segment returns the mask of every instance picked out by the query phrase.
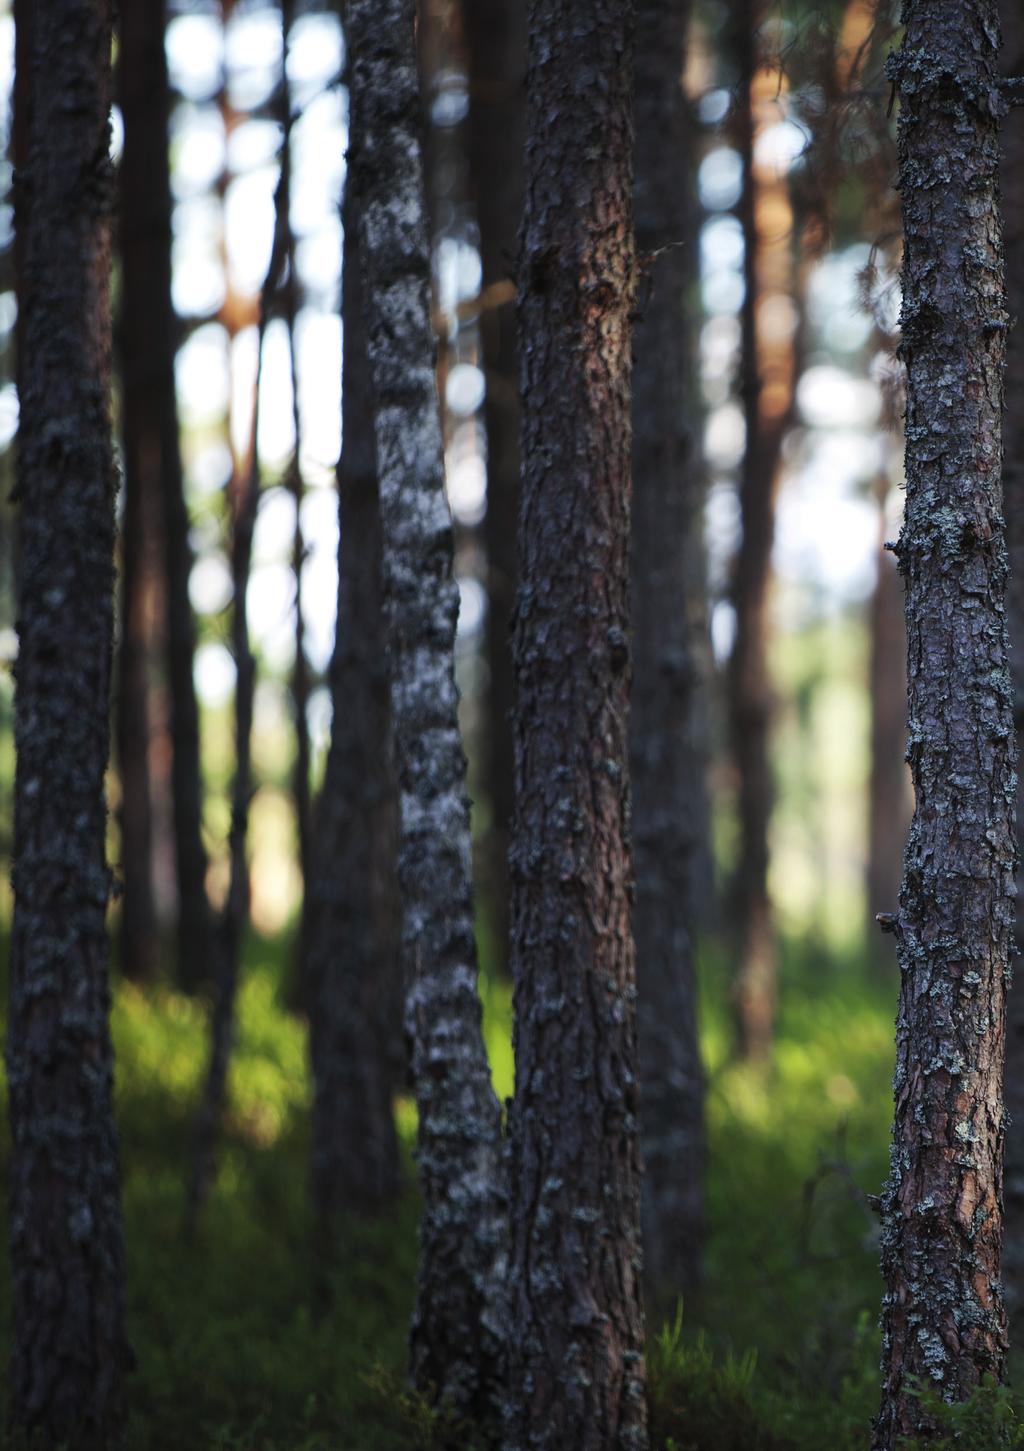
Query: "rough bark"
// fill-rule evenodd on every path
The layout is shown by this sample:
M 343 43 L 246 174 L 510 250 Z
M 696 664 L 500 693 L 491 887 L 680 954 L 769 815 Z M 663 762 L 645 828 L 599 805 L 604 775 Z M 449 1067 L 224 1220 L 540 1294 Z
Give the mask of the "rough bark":
M 399 877 L 404 914 L 403 949 L 407 975 L 406 1024 L 419 1117 L 418 1166 L 423 1200 L 419 1294 L 412 1330 L 412 1367 L 419 1388 L 462 1409 L 485 1414 L 498 1388 L 501 1350 L 505 1197 L 499 1107 L 491 1087 L 477 995 L 468 805 L 454 674 L 454 641 L 459 596 L 452 572 L 452 526 L 447 506 L 429 310 L 429 262 L 417 120 L 419 108 L 411 0 L 350 0 L 348 33 L 351 50 L 349 183 L 357 211 L 380 494 L 383 580 L 395 747 L 400 793 Z
M 640 1244 L 640 1178 L 634 948 L 630 927 L 629 768 L 628 760 L 631 314 L 634 303 L 632 64 L 634 6 L 607 0 L 533 0 L 529 8 L 524 212 L 519 290 L 523 470 L 519 538 L 520 580 L 514 633 L 516 813 L 512 854 L 512 953 L 515 999 L 516 1094 L 512 1117 L 511 1337 L 509 1448 L 618 1448 L 646 1447 Z
M 759 28 L 765 8 L 762 0 L 741 0 L 734 13 L 739 76 L 736 107 L 737 142 L 742 161 L 743 187 L 738 212 L 744 235 L 744 301 L 741 312 L 742 358 L 741 390 L 747 438 L 740 478 L 741 539 L 733 571 L 732 591 L 737 630 L 728 670 L 728 707 L 738 789 L 739 857 L 734 875 L 732 910 L 737 929 L 737 960 L 734 992 L 738 1050 L 742 1056 L 762 1060 L 771 1050 L 776 1006 L 776 949 L 772 907 L 768 884 L 770 827 L 774 790 L 769 749 L 773 700 L 768 664 L 768 618 L 778 462 L 792 398 L 792 359 L 769 357 L 758 328 L 758 309 L 770 291 L 786 290 L 786 279 L 774 276 L 777 260 L 789 252 L 790 242 L 780 217 L 789 208 L 785 182 L 773 182 L 784 210 L 770 210 L 770 244 L 760 235 L 766 182 L 755 161 L 755 140 L 762 123 L 760 101 L 777 93 L 782 79 L 763 69 L 759 60 Z M 788 384 L 789 397 L 779 396 Z
M 891 1451 L 903 1436 L 917 1440 L 929 1434 L 929 1419 L 908 1379 L 915 1376 L 951 1401 L 967 1398 L 986 1374 L 1001 1380 L 1007 1344 L 1001 1286 L 1004 1012 L 1013 920 L 1015 748 L 1004 609 L 1006 574 L 1001 478 L 1002 367 L 1006 326 L 998 192 L 997 6 L 994 0 L 905 0 L 905 40 L 889 67 L 900 97 L 899 152 L 904 236 L 902 350 L 908 373 L 905 521 L 897 552 L 907 592 L 909 756 L 917 799 L 894 930 L 902 978 L 896 1029 L 895 1112 L 890 1175 L 883 1194 L 883 1399 L 873 1446 Z
M 320 1279 L 331 1265 L 338 1217 L 345 1212 L 372 1213 L 395 1197 L 402 1183 L 392 1103 L 400 1061 L 393 1048 L 401 1024 L 400 909 L 397 886 L 398 803 L 394 769 L 382 605 L 379 497 L 358 261 L 357 226 L 350 194 L 344 204 L 343 321 L 343 449 L 338 472 L 340 514 L 338 616 L 330 676 L 333 709 L 331 739 L 323 787 L 319 797 L 307 926 L 305 978 L 311 997 L 310 1042 L 314 1079 L 312 1187 L 317 1226 L 317 1260 Z
M 1007 339 L 1005 382 L 1008 403 L 1003 422 L 1003 480 L 1010 572 L 1007 606 L 1015 723 L 1018 745 L 1024 735 L 1024 109 L 1016 107 L 1004 121 L 1001 184 L 1008 305 L 1012 326 Z M 1014 984 L 1008 996 L 1005 1093 L 1008 1116 L 1005 1150 L 1005 1244 L 1003 1280 L 1013 1330 L 1020 1335 L 1019 1311 L 1024 1299 L 1024 983 L 1018 955 Z M 1024 18 L 1018 4 L 1005 0 L 1001 8 L 1003 35 L 1002 72 L 1011 77 L 1024 75 Z M 1019 874 L 1016 907 L 1016 946 L 1024 945 L 1024 883 Z M 1024 828 L 1024 792 L 1019 792 L 1017 808 L 1018 841 Z
M 111 880 L 106 863 L 104 774 L 108 759 L 116 482 L 109 405 L 111 331 L 109 291 L 114 180 L 108 156 L 111 89 L 111 7 L 105 0 L 34 0 L 28 57 L 29 158 L 16 187 L 23 262 L 19 301 L 24 321 L 18 471 L 21 543 L 16 711 L 15 859 L 7 1067 L 13 1148 L 10 1169 L 13 1278 L 11 1416 L 14 1429 L 38 1435 L 43 1445 L 100 1446 L 115 1438 L 122 1420 L 122 1380 L 128 1355 L 123 1326 L 123 1258 L 117 1142 L 112 1110 L 112 1053 L 108 1023 L 108 945 L 104 920 Z
M 701 827 L 706 819 L 700 707 L 703 573 L 691 580 L 690 570 L 701 554 L 701 467 L 696 444 L 695 343 L 691 314 L 697 202 L 688 181 L 691 148 L 689 108 L 682 84 L 690 6 L 677 0 L 638 0 L 636 54 L 636 239 L 641 258 L 648 258 L 650 294 L 634 333 L 632 594 L 634 667 L 630 730 L 633 834 L 637 888 L 635 913 L 644 1165 L 643 1205 L 644 1257 L 649 1303 L 664 1302 L 693 1287 L 698 1278 L 702 1221 L 703 1087 L 696 1019 L 693 876 L 701 855 Z
M 869 790 L 869 836 L 866 881 L 868 942 L 873 961 L 882 969 L 892 972 L 892 952 L 877 928 L 876 916 L 892 912 L 897 899 L 902 871 L 902 853 L 913 807 L 905 758 L 906 728 L 906 652 L 902 583 L 891 555 L 883 548 L 887 538 L 885 504 L 889 489 L 888 473 L 883 473 L 876 484 L 880 511 L 876 585 L 870 605 L 870 650 L 869 683 L 871 714 L 871 760 Z
M 522 197 L 523 82 L 525 70 L 525 8 L 520 0 L 464 0 L 462 9 L 469 77 L 470 105 L 467 132 L 469 171 L 480 237 L 483 301 L 479 323 L 486 387 L 483 411 L 487 440 L 487 509 L 484 522 L 488 605 L 485 637 L 488 669 L 487 728 L 487 788 L 491 817 L 487 854 L 487 886 L 497 951 L 496 970 L 507 971 L 509 923 L 508 846 L 514 804 L 513 677 L 510 632 L 516 581 L 516 526 L 519 486 L 519 443 L 518 366 L 511 280 L 514 270 Z
M 167 675 L 170 695 L 171 773 L 175 859 L 178 893 L 177 982 L 192 991 L 212 976 L 212 924 L 206 891 L 207 858 L 202 836 L 202 786 L 198 708 L 193 677 L 195 630 L 188 589 L 192 558 L 180 453 L 174 370 L 178 331 L 171 298 L 171 200 L 168 129 L 170 93 L 164 44 L 165 0 L 137 0 L 121 8 L 119 82 L 126 138 L 121 168 L 122 221 L 122 314 L 120 341 L 123 385 L 126 489 L 129 504 L 135 491 L 145 493 L 159 522 L 163 557 Z

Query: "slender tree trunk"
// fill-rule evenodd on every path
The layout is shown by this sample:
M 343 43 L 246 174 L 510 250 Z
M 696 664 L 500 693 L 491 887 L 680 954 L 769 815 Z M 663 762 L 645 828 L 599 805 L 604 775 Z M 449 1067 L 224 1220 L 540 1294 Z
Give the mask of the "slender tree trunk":
M 507 969 L 509 926 L 508 846 L 514 801 L 513 680 L 510 632 L 516 580 L 516 526 L 519 486 L 519 444 L 518 370 L 512 283 L 522 200 L 523 81 L 525 70 L 525 8 L 521 0 L 463 0 L 463 23 L 468 61 L 470 104 L 467 134 L 469 167 L 480 237 L 483 301 L 479 324 L 486 381 L 484 416 L 487 439 L 487 510 L 484 523 L 488 604 L 486 642 L 488 673 L 487 728 L 487 787 L 491 816 L 486 872 L 499 972 Z
M 275 227 L 270 262 L 261 295 L 257 340 L 257 355 L 248 456 L 229 482 L 229 502 L 232 519 L 231 567 L 233 590 L 231 638 L 236 674 L 234 718 L 236 759 L 232 790 L 229 846 L 230 874 L 217 947 L 217 976 L 210 1034 L 210 1056 L 198 1120 L 193 1166 L 186 1206 L 186 1225 L 192 1233 L 214 1180 L 217 1142 L 223 1118 L 243 944 L 249 923 L 250 893 L 248 846 L 249 811 L 254 790 L 252 770 L 252 733 L 256 672 L 248 625 L 247 594 L 251 570 L 253 537 L 261 488 L 258 442 L 260 398 L 265 332 L 283 282 L 288 256 L 288 228 L 281 202 L 282 189 L 287 185 L 290 123 L 282 136 L 281 172 L 275 194 Z
M 202 836 L 202 789 L 198 709 L 193 676 L 195 630 L 188 590 L 192 554 L 180 456 L 174 368 L 178 329 L 171 298 L 171 200 L 168 131 L 170 96 L 164 40 L 165 0 L 136 0 L 121 8 L 119 82 L 126 143 L 121 165 L 123 282 L 121 337 L 127 498 L 144 491 L 159 522 L 163 557 L 167 673 L 170 697 L 171 781 L 178 902 L 177 980 L 183 988 L 195 989 L 212 975 L 211 919 L 206 891 L 207 858 Z
M 281 86 L 282 126 L 288 142 L 282 154 L 282 170 L 276 198 L 277 226 L 283 230 L 286 272 L 281 291 L 282 310 L 288 334 L 294 449 L 285 480 L 295 505 L 292 563 L 295 586 L 295 656 L 291 684 L 296 743 L 293 788 L 301 870 L 304 886 L 311 878 L 311 799 L 310 776 L 311 754 L 308 718 L 310 683 L 305 647 L 305 629 L 302 605 L 302 581 L 305 550 L 301 512 L 305 492 L 301 458 L 302 436 L 296 332 L 300 292 L 294 232 L 291 223 L 291 95 L 285 72 Z M 294 0 L 282 0 L 282 54 L 287 61 L 289 38 L 294 17 Z
M 170 201 L 167 127 L 169 99 L 164 42 L 165 0 L 143 0 L 127 9 L 119 27 L 118 91 L 125 127 L 125 147 L 120 169 L 120 244 L 123 276 L 118 341 L 121 383 L 125 499 L 122 532 L 121 648 L 116 721 L 121 785 L 120 813 L 123 892 L 121 931 L 121 967 L 127 976 L 139 979 L 153 976 L 159 958 L 157 915 L 153 886 L 153 805 L 149 760 L 151 729 L 149 671 L 158 632 L 155 617 L 160 500 L 164 485 L 162 433 L 172 428 L 175 457 L 178 449 L 173 367 L 174 338 L 173 319 L 161 319 L 153 298 L 155 280 L 166 280 L 166 309 L 170 311 Z M 161 270 L 159 253 L 167 257 Z
M 759 63 L 759 28 L 765 8 L 762 0 L 741 0 L 735 9 L 736 43 L 740 70 L 736 119 L 744 180 L 739 212 L 744 238 L 744 301 L 741 314 L 742 352 L 742 399 L 747 433 L 740 483 L 741 540 L 732 578 L 737 633 L 729 665 L 728 694 L 731 736 L 737 774 L 740 848 L 734 883 L 733 913 L 738 933 L 735 1004 L 738 1047 L 742 1056 L 761 1060 L 771 1052 L 776 1006 L 776 943 L 769 885 L 769 833 L 774 792 L 770 756 L 772 693 L 768 663 L 769 608 L 777 478 L 781 447 L 792 406 L 794 378 L 793 349 L 787 344 L 779 351 L 767 346 L 758 326 L 758 309 L 771 293 L 791 296 L 791 212 L 786 181 L 762 175 L 755 158 L 755 141 L 763 126 L 762 105 L 776 96 L 784 81 Z
M 372 1213 L 397 1195 L 401 1179 L 392 1101 L 400 1060 L 393 1048 L 401 1024 L 400 913 L 396 871 L 398 824 L 381 591 L 379 498 L 358 257 L 357 225 L 350 193 L 344 205 L 343 322 L 343 451 L 339 467 L 340 512 L 338 622 L 330 675 L 333 709 L 331 741 L 323 787 L 318 803 L 303 977 L 311 994 L 310 1041 L 314 1080 L 312 1189 L 317 1225 L 317 1271 L 321 1282 L 332 1261 L 336 1221 L 342 1212 Z
M 108 157 L 111 90 L 111 8 L 106 0 L 34 0 L 28 61 L 28 165 L 18 180 L 18 219 L 24 264 L 19 301 L 24 320 L 18 472 L 21 548 L 16 714 L 15 861 L 7 1063 L 11 1132 L 11 1240 L 13 1268 L 11 1423 L 47 1445 L 100 1446 L 115 1438 L 122 1420 L 122 1379 L 128 1355 L 123 1322 L 123 1255 L 117 1142 L 112 1109 L 112 1053 L 108 1023 L 108 944 L 104 920 L 111 882 L 105 858 L 104 774 L 108 760 L 116 482 L 109 405 L 111 331 L 109 290 L 114 179 Z
M 119 811 L 122 889 L 120 966 L 126 977 L 139 981 L 155 976 L 159 955 L 156 909 L 153 886 L 153 820 L 149 764 L 150 725 L 149 696 L 149 667 L 153 644 L 152 495 L 141 452 L 139 394 L 145 391 L 146 377 L 132 371 L 126 347 L 122 347 L 124 476 L 124 509 L 122 526 L 121 627 L 116 709 L 117 741 L 121 796 Z M 123 229 L 122 254 L 127 272 L 132 240 L 129 227 Z M 132 218 L 132 200 L 125 191 L 124 217 Z M 122 321 L 145 320 L 122 309 Z
M 349 184 L 357 211 L 380 493 L 383 577 L 395 746 L 401 805 L 399 872 L 404 914 L 403 945 L 407 977 L 406 1021 L 419 1116 L 418 1164 L 423 1203 L 419 1294 L 412 1332 L 412 1372 L 421 1391 L 485 1415 L 498 1393 L 504 1320 L 503 1263 L 506 1210 L 499 1107 L 491 1087 L 476 986 L 468 801 L 454 678 L 454 644 L 458 594 L 452 571 L 452 528 L 446 500 L 429 309 L 429 261 L 417 119 L 419 111 L 411 0 L 350 0 L 351 116 Z
M 1007 606 L 1015 722 L 1018 744 L 1024 736 L 1024 108 L 1015 108 L 1003 123 L 1003 163 L 1000 175 L 1009 316 L 1014 321 L 1007 339 L 1005 382 L 1008 404 L 1003 421 L 1003 478 L 1010 572 Z M 1008 1122 L 1006 1135 L 1004 1288 L 1014 1330 L 1020 1335 L 1020 1311 L 1024 1298 L 1024 970 L 1017 956 L 1012 990 L 1008 995 L 1005 1088 Z M 1004 48 L 1001 67 L 1006 76 L 1024 75 L 1024 16 L 1015 0 L 1005 0 L 1001 7 Z M 1019 949 L 1024 942 L 1024 884 L 1018 867 L 1018 893 L 1016 901 L 1016 942 Z M 1024 790 L 1019 790 L 1017 810 L 1018 840 L 1024 831 Z
M 523 476 L 519 540 L 520 578 L 514 642 L 516 681 L 516 817 L 512 857 L 512 955 L 515 990 L 516 1097 L 513 1111 L 509 1449 L 644 1448 L 646 1444 L 640 1245 L 640 1179 L 634 949 L 630 927 L 629 768 L 628 760 L 631 314 L 634 303 L 632 64 L 634 6 L 607 0 L 532 0 L 529 10 L 524 212 L 519 289 Z
M 1006 326 L 998 192 L 997 0 L 904 0 L 904 43 L 890 65 L 900 98 L 899 147 L 904 237 L 902 351 L 908 369 L 906 516 L 897 551 L 907 593 L 909 755 L 917 798 L 894 930 L 902 975 L 897 1027 L 892 1167 L 883 1196 L 883 1400 L 873 1446 L 887 1450 L 928 1435 L 929 1419 L 908 1378 L 915 1376 L 953 1402 L 968 1397 L 986 1374 L 1002 1379 L 1007 1341 L 1001 1287 L 1004 997 L 1013 925 L 1015 749 L 1004 609 L 1006 575 L 1001 480 L 1002 369 Z
M 649 257 L 651 294 L 635 330 L 633 394 L 633 466 L 634 488 L 632 580 L 634 667 L 630 740 L 637 895 L 635 913 L 640 1044 L 643 1086 L 644 1258 L 650 1300 L 663 1302 L 693 1288 L 698 1278 L 702 1221 L 703 1085 L 697 1031 L 692 877 L 699 867 L 705 791 L 699 694 L 702 654 L 698 638 L 704 572 L 691 581 L 688 571 L 701 552 L 701 466 L 695 443 L 695 341 L 691 315 L 697 200 L 688 182 L 692 152 L 688 101 L 682 87 L 690 6 L 677 0 L 638 0 L 636 63 L 636 235 L 641 258 Z
M 906 724 L 906 650 L 903 611 L 903 585 L 890 552 L 883 547 L 887 539 L 885 505 L 889 489 L 888 472 L 880 474 L 876 491 L 880 512 L 876 586 L 870 605 L 870 649 L 871 761 L 869 791 L 869 836 L 866 889 L 868 938 L 872 959 L 891 973 L 892 955 L 875 922 L 878 914 L 892 913 L 897 898 L 902 870 L 902 852 L 913 807 L 905 758 Z

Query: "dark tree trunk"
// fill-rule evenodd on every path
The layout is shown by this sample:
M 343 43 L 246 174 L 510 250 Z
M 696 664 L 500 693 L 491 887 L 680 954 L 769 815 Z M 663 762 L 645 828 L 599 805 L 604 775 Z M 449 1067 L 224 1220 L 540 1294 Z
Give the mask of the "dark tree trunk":
M 229 482 L 229 504 L 232 518 L 231 563 L 233 594 L 231 637 L 236 673 L 234 712 L 236 761 L 232 786 L 229 842 L 230 877 L 217 944 L 215 996 L 210 1032 L 210 1055 L 198 1119 L 193 1166 L 186 1207 L 186 1226 L 191 1233 L 214 1181 L 217 1142 L 223 1118 L 243 945 L 249 922 L 250 896 L 248 825 L 254 787 L 252 769 L 252 732 L 257 663 L 252 653 L 247 614 L 247 594 L 251 570 L 253 535 L 262 487 L 258 446 L 260 400 L 265 332 L 286 273 L 289 229 L 280 197 L 288 182 L 291 123 L 285 125 L 281 146 L 281 170 L 275 194 L 275 228 L 269 265 L 261 294 L 257 340 L 257 364 L 254 384 L 248 457 Z
M 318 810 L 306 936 L 306 981 L 311 999 L 310 1040 L 314 1080 L 312 1188 L 317 1225 L 318 1278 L 331 1266 L 337 1218 L 344 1212 L 372 1213 L 397 1195 L 401 1180 L 392 1099 L 401 1062 L 396 1040 L 401 1038 L 400 911 L 396 872 L 398 824 L 381 591 L 379 499 L 358 259 L 357 226 L 350 194 L 344 207 L 343 321 L 343 451 L 339 467 L 340 514 L 338 620 L 330 677 L 333 707 L 331 742 Z
M 302 435 L 296 339 L 300 292 L 294 232 L 291 223 L 291 95 L 286 73 L 281 84 L 281 120 L 286 143 L 282 152 L 281 175 L 276 197 L 277 227 L 283 230 L 285 276 L 281 291 L 282 310 L 288 334 L 294 446 L 286 481 L 295 505 L 292 563 L 295 586 L 295 659 L 292 672 L 291 689 L 296 740 L 293 791 L 303 886 L 310 881 L 312 844 L 310 771 L 311 755 L 308 716 L 310 684 L 302 606 L 302 580 L 305 552 L 301 513 L 305 490 L 301 459 Z M 282 55 L 287 58 L 289 39 L 294 16 L 294 0 L 282 0 Z
M 1009 316 L 1014 321 L 1007 342 L 1005 382 L 1008 405 L 1003 418 L 1003 478 L 1010 572 L 1007 605 L 1015 721 L 1018 745 L 1024 735 L 1024 109 L 1016 107 L 1003 123 L 1002 207 Z M 1020 1312 L 1024 1299 L 1024 970 L 1020 956 L 1016 960 L 1013 987 L 1008 996 L 1005 1089 L 1008 1123 L 1006 1136 L 1004 1285 L 1014 1331 L 1020 1336 Z M 1024 75 L 1024 17 L 1016 0 L 1005 0 L 1001 7 L 1004 47 L 1002 69 L 1007 76 Z M 1024 945 L 1024 881 L 1018 873 L 1018 895 L 1016 901 L 1016 945 Z M 1024 831 L 1024 789 L 1018 793 L 1017 818 L 1018 840 Z
M 1013 926 L 1015 749 L 1004 609 L 1006 575 L 1001 480 L 1002 369 L 1006 323 L 998 193 L 997 0 L 905 0 L 905 39 L 890 68 L 900 97 L 899 150 L 904 239 L 902 349 L 908 372 L 906 517 L 897 552 L 907 592 L 909 753 L 916 797 L 895 931 L 902 978 L 896 1030 L 895 1110 L 891 1173 L 883 1194 L 883 1399 L 873 1445 L 885 1451 L 928 1435 L 929 1419 L 908 1379 L 915 1376 L 953 1402 L 967 1397 L 987 1374 L 1002 1379 L 1007 1341 L 1001 1289 L 1004 997 Z
M 515 991 L 516 1094 L 512 1125 L 510 1448 L 594 1451 L 646 1447 L 640 1243 L 640 1179 L 634 949 L 630 926 L 629 765 L 628 761 L 631 315 L 634 303 L 632 64 L 634 5 L 611 0 L 533 0 L 529 8 L 524 212 L 519 289 L 523 476 L 519 539 L 520 579 L 514 640 L 516 683 L 516 815 L 512 856 L 512 956 Z
M 903 586 L 890 551 L 885 551 L 886 533 L 885 506 L 889 488 L 888 474 L 881 474 L 876 492 L 880 510 L 880 534 L 877 563 L 877 580 L 870 607 L 870 652 L 871 760 L 869 790 L 869 836 L 866 886 L 868 939 L 872 960 L 889 973 L 892 969 L 892 952 L 877 928 L 876 915 L 894 912 L 902 873 L 902 853 L 912 811 L 912 797 L 905 757 L 906 731 L 906 644 L 903 614 Z
M 468 60 L 470 103 L 467 137 L 470 177 L 480 236 L 483 299 L 479 323 L 486 383 L 484 416 L 487 438 L 487 510 L 484 523 L 488 604 L 486 640 L 488 671 L 487 728 L 487 790 L 491 815 L 486 868 L 488 899 L 493 920 L 498 972 L 507 970 L 509 925 L 508 845 L 514 801 L 513 679 L 510 631 L 515 594 L 519 456 L 518 370 L 512 283 L 522 202 L 523 85 L 525 69 L 525 10 L 522 0 L 463 0 L 463 25 Z
M 178 329 L 171 299 L 171 203 L 168 130 L 170 94 L 164 45 L 165 0 L 136 0 L 121 8 L 119 82 L 126 143 L 121 166 L 123 298 L 120 337 L 123 385 L 126 488 L 129 505 L 135 492 L 152 502 L 152 517 L 159 517 L 163 555 L 167 665 L 170 699 L 171 771 L 178 906 L 177 981 L 192 991 L 212 976 L 211 919 L 206 891 L 207 858 L 202 836 L 202 788 L 198 710 L 193 677 L 195 630 L 188 590 L 192 554 L 180 456 L 174 368 Z
M 407 978 L 406 1021 L 419 1116 L 419 1174 L 423 1200 L 420 1285 L 412 1335 L 413 1373 L 420 1390 L 485 1415 L 500 1391 L 505 1200 L 499 1107 L 491 1087 L 477 995 L 468 805 L 454 676 L 454 646 L 458 594 L 452 571 L 452 529 L 446 499 L 429 308 L 429 265 L 418 126 L 419 106 L 411 0 L 350 0 L 350 187 L 357 212 L 380 494 L 383 580 L 396 760 L 401 804 L 399 875 L 404 915 L 403 946 Z
M 155 349 L 152 322 L 155 253 L 163 248 L 170 257 L 170 200 L 167 152 L 167 80 L 163 46 L 164 0 L 145 0 L 127 10 L 119 29 L 118 92 L 125 124 L 125 149 L 120 170 L 120 241 L 123 277 L 118 335 L 123 420 L 124 508 L 122 529 L 121 636 L 116 722 L 121 789 L 120 823 L 123 888 L 121 928 L 121 969 L 129 978 L 144 979 L 153 976 L 159 957 L 157 919 L 153 887 L 153 815 L 149 760 L 150 730 L 149 671 L 155 643 L 157 514 L 162 484 L 161 430 L 165 406 L 165 376 L 171 380 L 171 425 L 177 429 L 173 395 L 173 331 L 166 334 L 169 357 Z M 170 265 L 165 268 L 170 306 Z M 157 154 L 163 152 L 162 176 Z
M 695 340 L 691 317 L 697 202 L 689 184 L 691 147 L 689 109 L 682 84 L 690 6 L 677 0 L 638 0 L 636 57 L 636 238 L 641 258 L 650 257 L 650 295 L 634 334 L 632 595 L 634 662 L 630 741 L 637 896 L 635 909 L 644 1163 L 644 1263 L 651 1304 L 692 1289 L 698 1277 L 702 1218 L 703 1088 L 696 1019 L 693 877 L 701 858 L 701 827 L 706 820 L 700 687 L 703 571 L 691 580 L 689 571 L 701 555 L 701 466 L 695 442 Z
M 15 861 L 7 1063 L 11 1131 L 11 1238 L 13 1269 L 11 1423 L 49 1445 L 98 1446 L 115 1437 L 122 1419 L 122 1379 L 128 1355 L 123 1326 L 123 1258 L 117 1142 L 112 1110 L 112 1053 L 108 1023 L 108 945 L 104 919 L 111 881 L 105 859 L 104 774 L 108 759 L 116 480 L 109 408 L 111 332 L 109 290 L 114 179 L 108 156 L 111 89 L 111 6 L 104 0 L 34 0 L 28 64 L 28 165 L 18 180 L 18 216 L 24 266 L 19 302 L 24 319 L 18 473 L 21 543 L 16 713 Z
M 759 230 L 760 181 L 753 151 L 760 119 L 755 110 L 759 58 L 759 27 L 765 7 L 762 0 L 741 0 L 735 9 L 736 43 L 739 66 L 736 121 L 744 184 L 738 210 L 744 237 L 744 300 L 741 315 L 742 351 L 742 401 L 747 430 L 740 483 L 741 540 L 732 576 L 737 631 L 728 669 L 728 704 L 738 792 L 739 856 L 734 877 L 732 909 L 738 944 L 735 984 L 735 1010 L 738 1048 L 743 1057 L 763 1059 L 771 1052 L 776 1006 L 776 945 L 768 876 L 773 783 L 769 750 L 773 697 L 768 666 L 768 617 L 778 464 L 789 409 L 768 386 L 768 364 L 757 324 L 758 308 L 766 293 L 766 260 Z M 790 242 L 773 211 L 771 229 L 775 249 L 789 250 Z

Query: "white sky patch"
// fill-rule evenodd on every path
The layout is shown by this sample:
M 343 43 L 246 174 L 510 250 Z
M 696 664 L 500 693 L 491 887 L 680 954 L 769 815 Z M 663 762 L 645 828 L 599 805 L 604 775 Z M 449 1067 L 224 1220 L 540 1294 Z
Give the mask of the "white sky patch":
M 230 652 L 223 644 L 208 641 L 197 648 L 194 660 L 194 680 L 197 693 L 204 705 L 213 708 L 223 705 L 231 699 L 235 681 L 235 668 Z

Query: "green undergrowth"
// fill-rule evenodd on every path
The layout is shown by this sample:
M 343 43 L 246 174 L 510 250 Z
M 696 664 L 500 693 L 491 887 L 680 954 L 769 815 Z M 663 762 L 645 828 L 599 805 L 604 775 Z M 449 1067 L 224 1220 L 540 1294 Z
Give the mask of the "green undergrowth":
M 243 1451 L 473 1451 L 473 1433 L 436 1417 L 410 1392 L 404 1378 L 405 1341 L 416 1276 L 416 1200 L 413 1188 L 394 1212 L 372 1224 L 350 1224 L 329 1313 L 318 1319 L 311 1312 L 307 1189 L 309 1081 L 304 1024 L 280 1005 L 287 943 L 253 941 L 248 954 L 230 1085 L 231 1103 L 215 1191 L 194 1244 L 184 1240 L 182 1209 L 193 1116 L 205 1060 L 205 1006 L 170 990 L 117 986 L 113 1010 L 129 1280 L 129 1326 L 136 1362 L 130 1381 L 129 1446 L 164 1451 L 189 1447 Z M 877 1225 L 868 1196 L 877 1193 L 886 1169 L 894 982 L 872 980 L 857 962 L 818 961 L 791 951 L 786 956 L 777 1052 L 771 1068 L 752 1068 L 731 1060 L 725 968 L 714 952 L 704 955 L 702 1000 L 709 1139 L 705 1273 L 702 1288 L 681 1307 L 671 1301 L 650 1314 L 649 1365 L 653 1451 L 863 1451 L 878 1402 Z M 1024 1444 L 1008 1394 L 985 1390 L 971 1407 L 951 1413 L 948 1444 L 965 1448 Z M 485 1026 L 499 1095 L 512 1092 L 509 988 L 492 982 L 485 989 Z M 411 1180 L 415 1110 L 399 1106 Z M 0 1256 L 0 1314 L 8 1314 L 7 1256 Z

